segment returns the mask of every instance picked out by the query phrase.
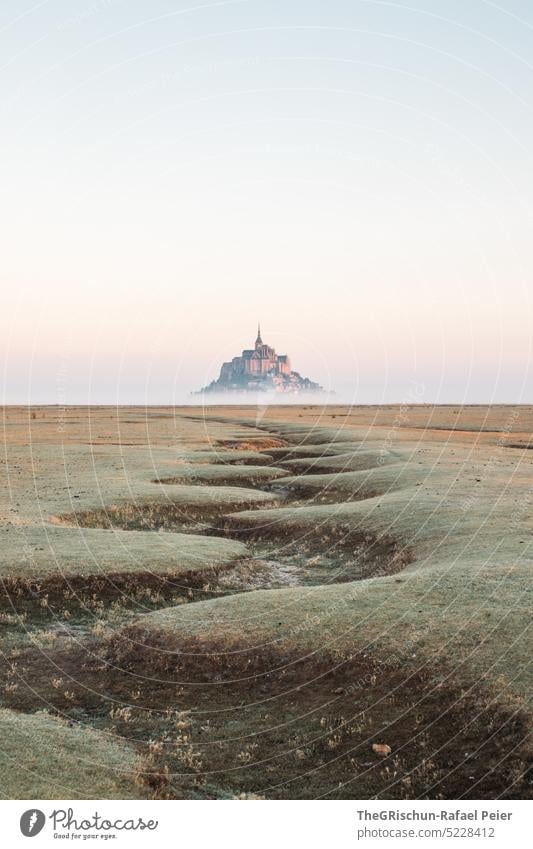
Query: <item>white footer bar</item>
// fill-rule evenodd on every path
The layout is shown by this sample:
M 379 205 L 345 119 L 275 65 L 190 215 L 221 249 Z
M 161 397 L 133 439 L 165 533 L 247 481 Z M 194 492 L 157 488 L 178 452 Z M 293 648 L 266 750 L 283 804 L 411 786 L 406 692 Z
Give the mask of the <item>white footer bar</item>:
M 278 801 L 246 800 L 224 801 L 105 801 L 1 801 L 2 845 L 42 847 L 68 845 L 135 847 L 210 847 L 238 849 L 279 849 L 292 846 L 307 849 L 357 847 L 372 849 L 379 847 L 450 847 L 503 847 L 515 849 L 532 846 L 533 802 L 474 802 Z

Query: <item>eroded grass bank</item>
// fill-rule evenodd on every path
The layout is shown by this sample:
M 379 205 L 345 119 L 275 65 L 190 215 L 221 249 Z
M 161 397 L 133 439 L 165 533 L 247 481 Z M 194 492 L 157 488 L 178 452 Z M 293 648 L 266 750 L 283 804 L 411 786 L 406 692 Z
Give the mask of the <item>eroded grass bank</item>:
M 531 750 L 528 743 L 528 718 L 521 703 L 476 682 L 458 687 L 444 665 L 438 669 L 394 665 L 390 658 L 368 653 L 347 657 L 317 653 L 300 655 L 287 643 L 251 653 L 246 645 L 223 645 L 199 639 L 173 641 L 168 634 L 137 625 L 107 637 L 41 652 L 32 649 L 8 660 L 5 675 L 6 702 L 10 708 L 30 712 L 44 708 L 80 727 L 87 725 L 133 745 L 138 755 L 136 770 L 138 787 L 157 798 L 229 798 L 244 795 L 271 798 L 460 798 L 531 798 Z

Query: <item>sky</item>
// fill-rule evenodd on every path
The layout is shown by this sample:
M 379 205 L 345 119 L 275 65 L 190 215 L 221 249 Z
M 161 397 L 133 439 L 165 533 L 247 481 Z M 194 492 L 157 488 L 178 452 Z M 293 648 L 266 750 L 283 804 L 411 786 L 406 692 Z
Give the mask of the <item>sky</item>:
M 4 0 L 0 7 L 0 226 L 2 306 L 0 317 L 1 402 L 6 403 L 184 403 L 192 392 L 217 377 L 221 362 L 253 344 L 259 319 L 264 341 L 290 356 L 294 368 L 350 403 L 533 403 L 532 298 L 533 4 L 519 0 L 407 0 L 83 0 Z

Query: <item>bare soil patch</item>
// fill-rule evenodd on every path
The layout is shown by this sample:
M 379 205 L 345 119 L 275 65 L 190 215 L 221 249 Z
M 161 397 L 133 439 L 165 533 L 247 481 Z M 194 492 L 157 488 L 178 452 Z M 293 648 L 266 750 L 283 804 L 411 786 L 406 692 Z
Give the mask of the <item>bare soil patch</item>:
M 264 452 L 269 449 L 280 448 L 287 447 L 290 443 L 281 438 L 273 436 L 256 436 L 240 440 L 218 440 L 216 444 L 225 448 L 238 450 Z
M 90 721 L 96 728 L 118 734 L 136 747 L 142 759 L 140 770 L 145 787 L 158 798 L 227 798 L 254 795 L 271 798 L 495 798 L 531 798 L 531 751 L 527 741 L 527 717 L 520 704 L 499 698 L 478 683 L 459 688 L 444 670 L 398 668 L 386 658 L 368 655 L 340 658 L 321 654 L 299 657 L 289 645 L 254 653 L 237 644 L 223 646 L 200 640 L 172 642 L 167 631 L 159 634 L 134 625 L 119 635 L 81 647 L 69 646 L 46 653 L 30 651 L 6 662 L 3 679 L 11 685 L 6 698 L 11 708 L 31 712 L 44 706 L 74 723 Z M 390 755 L 382 758 L 372 746 L 390 747 Z
M 338 567 L 329 575 L 345 575 L 340 580 L 350 580 L 389 575 L 402 571 L 412 562 L 414 555 L 410 547 L 403 545 L 392 537 L 385 535 L 377 536 L 367 532 L 351 531 L 340 525 L 330 524 L 326 527 L 301 529 L 296 521 L 292 527 L 290 522 L 265 524 L 257 527 L 245 524 L 237 512 L 226 516 L 216 523 L 216 528 L 231 538 L 248 542 L 252 541 L 259 547 L 276 545 L 275 557 L 307 559 L 308 561 L 325 556 L 331 560 L 336 560 Z M 324 583 L 328 583 L 323 572 Z
M 55 517 L 58 522 L 70 525 L 91 528 L 134 530 L 148 530 L 157 531 L 162 530 L 186 532 L 188 530 L 195 532 L 202 528 L 207 527 L 208 523 L 232 509 L 252 509 L 254 505 L 246 501 L 239 505 L 238 501 L 230 505 L 216 502 L 196 505 L 177 504 L 161 501 L 152 503 L 127 503 L 89 510 L 83 510 L 73 513 Z M 272 494 L 272 501 L 259 502 L 261 507 L 273 506 L 278 500 Z
M 95 620 L 112 610 L 117 622 L 121 613 L 128 611 L 145 612 L 169 606 L 217 597 L 223 592 L 219 587 L 219 579 L 221 575 L 236 568 L 234 562 L 230 562 L 184 571 L 152 572 L 148 571 L 124 572 L 66 576 L 59 573 L 50 573 L 38 579 L 19 577 L 9 577 L 4 579 L 0 588 L 0 613 L 8 614 L 0 621 L 0 634 L 18 621 L 22 628 L 27 628 L 29 623 L 42 627 L 48 625 L 55 626 L 62 621 L 68 624 L 88 620 Z M 235 591 L 227 580 L 225 592 Z

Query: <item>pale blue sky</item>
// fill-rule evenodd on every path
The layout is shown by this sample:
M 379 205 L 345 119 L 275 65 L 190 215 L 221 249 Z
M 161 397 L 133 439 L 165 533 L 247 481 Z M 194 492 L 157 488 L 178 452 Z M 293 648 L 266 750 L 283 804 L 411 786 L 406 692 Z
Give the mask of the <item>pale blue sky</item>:
M 533 7 L 530 3 L 427 0 L 400 2 L 253 0 L 214 3 L 119 0 L 8 2 L 0 6 L 1 210 L 3 302 L 0 331 L 4 364 L 3 397 L 8 402 L 174 402 L 217 375 L 219 363 L 252 343 L 258 317 L 266 340 L 290 355 L 296 368 L 355 402 L 403 401 L 418 387 L 426 401 L 533 401 L 531 374 L 532 302 L 531 216 L 533 128 Z

